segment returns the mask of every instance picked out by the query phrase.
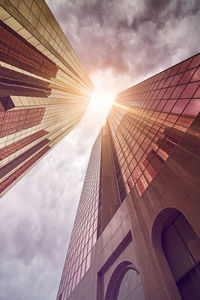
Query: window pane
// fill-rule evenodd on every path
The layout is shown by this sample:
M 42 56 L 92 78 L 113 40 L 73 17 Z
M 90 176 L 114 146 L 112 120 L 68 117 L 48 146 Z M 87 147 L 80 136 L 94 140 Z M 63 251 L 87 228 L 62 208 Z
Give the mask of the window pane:
M 186 247 L 183 241 L 177 231 L 174 225 L 171 225 L 168 229 L 163 235 L 163 241 L 162 239 L 163 247 L 164 251 L 171 270 L 173 274 L 176 281 L 177 281 L 191 269 L 194 265 L 194 263 L 191 256 L 188 252 Z

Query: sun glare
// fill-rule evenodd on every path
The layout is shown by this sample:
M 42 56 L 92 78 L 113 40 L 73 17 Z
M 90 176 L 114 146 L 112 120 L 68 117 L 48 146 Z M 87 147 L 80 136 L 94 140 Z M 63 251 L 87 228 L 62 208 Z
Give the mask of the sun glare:
M 96 121 L 101 123 L 104 124 L 106 120 L 108 114 L 113 104 L 116 97 L 117 96 L 113 93 L 96 87 L 93 92 L 91 96 L 87 111 L 89 116 L 96 120 Z
M 101 125 L 105 123 L 108 114 L 114 102 L 119 91 L 120 87 L 111 70 L 110 70 L 101 71 L 103 70 L 95 72 L 90 76 L 95 87 L 90 99 L 87 110 L 87 114 L 86 117 Z
M 91 96 L 90 102 L 90 106 L 95 109 L 102 109 L 110 110 L 115 99 L 115 95 L 108 92 L 100 90 L 99 91 L 96 87 Z

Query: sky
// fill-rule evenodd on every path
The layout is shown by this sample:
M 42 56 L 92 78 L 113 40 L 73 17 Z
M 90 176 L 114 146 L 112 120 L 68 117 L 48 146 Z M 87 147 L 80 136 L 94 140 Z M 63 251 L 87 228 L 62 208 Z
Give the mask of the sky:
M 152 75 L 157 73 L 199 52 L 200 38 L 199 32 L 200 20 L 200 0 L 171 0 L 166 1 L 148 0 L 47 0 L 49 6 L 96 87 L 95 93 L 101 93 L 102 101 L 90 103 L 88 110 L 79 125 L 67 136 L 19 182 L 0 201 L 0 300 L 55 300 L 58 288 L 74 218 L 79 199 L 92 145 L 104 121 L 107 110 L 105 103 L 106 97 L 117 93 Z

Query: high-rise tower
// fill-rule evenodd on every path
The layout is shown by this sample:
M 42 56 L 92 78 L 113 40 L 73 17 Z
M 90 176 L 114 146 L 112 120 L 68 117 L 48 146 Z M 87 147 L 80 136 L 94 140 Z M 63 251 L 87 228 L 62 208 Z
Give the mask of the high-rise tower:
M 200 224 L 199 219 L 200 209 L 200 62 L 200 53 L 120 93 L 117 98 L 111 110 L 104 126 L 93 147 L 69 247 L 59 290 L 57 300 L 95 300 L 130 300 L 134 299 L 165 300 L 183 300 L 200 299 Z
M 2 195 L 31 167 L 62 138 L 78 124 L 86 109 L 93 86 L 87 74 L 68 41 L 44 0 L 0 0 L 0 195 Z
M 75 220 L 67 255 L 65 262 L 62 278 L 59 290 L 59 300 L 67 298 L 75 288 L 88 270 L 91 265 L 91 250 L 97 240 L 97 232 L 98 210 L 99 188 L 100 176 L 101 154 L 101 135 L 99 135 L 92 149 L 92 154 L 90 158 L 83 187 L 80 201 Z M 63 293 L 63 298 L 60 297 Z

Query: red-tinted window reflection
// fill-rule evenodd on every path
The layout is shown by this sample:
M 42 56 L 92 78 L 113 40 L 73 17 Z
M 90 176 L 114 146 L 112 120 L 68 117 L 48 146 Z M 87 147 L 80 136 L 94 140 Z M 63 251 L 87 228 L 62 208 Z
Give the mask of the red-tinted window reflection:
M 177 74 L 179 75 L 176 75 L 170 85 L 171 86 L 173 86 L 178 84 L 180 79 L 182 76 L 182 74 Z
M 179 99 L 176 103 L 173 109 L 172 108 L 172 113 L 180 114 L 184 109 L 188 103 L 189 101 L 189 99 Z
M 181 84 L 189 82 L 196 69 L 191 69 L 193 70 L 189 70 L 184 73 L 183 76 L 180 81 L 179 84 Z
M 183 72 L 187 69 L 189 64 L 191 63 L 192 59 L 189 59 L 187 60 L 181 64 L 181 66 L 179 70 L 179 73 Z
M 200 111 L 200 99 L 192 99 L 186 108 L 183 113 L 183 115 L 194 116 L 196 116 Z
M 192 61 L 191 66 L 190 64 L 189 68 L 197 67 L 196 66 L 200 65 L 200 54 L 196 56 L 195 56 Z
M 185 98 L 189 97 L 188 98 L 193 96 L 194 93 L 200 84 L 199 82 L 192 82 L 194 83 L 189 83 L 183 92 L 182 97 L 187 97 Z
M 195 98 L 200 97 L 200 87 L 199 87 L 194 96 Z
M 172 108 L 176 102 L 176 100 L 169 100 L 171 101 L 167 101 L 165 107 L 163 109 L 164 112 L 170 112 Z
M 186 85 L 184 84 L 185 85 L 177 86 L 176 88 L 172 94 L 171 98 L 178 98 L 180 96 Z
M 200 80 L 200 68 L 198 68 L 194 74 L 191 80 L 192 81 L 196 81 Z

